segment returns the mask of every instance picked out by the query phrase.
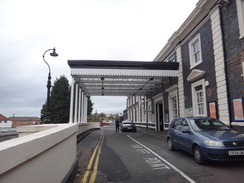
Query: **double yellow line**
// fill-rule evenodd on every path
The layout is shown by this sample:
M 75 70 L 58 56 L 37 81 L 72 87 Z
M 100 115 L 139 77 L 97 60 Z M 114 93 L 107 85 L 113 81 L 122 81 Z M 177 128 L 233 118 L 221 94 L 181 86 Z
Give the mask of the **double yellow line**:
M 89 161 L 86 172 L 85 173 L 81 182 L 82 183 L 94 183 L 96 178 L 98 167 L 99 159 L 101 152 L 101 147 L 104 140 L 104 134 L 102 130 L 101 131 L 101 137 L 98 144 L 97 145 Z M 92 170 L 92 166 L 93 164 L 93 168 Z M 95 159 L 95 163 L 94 161 Z

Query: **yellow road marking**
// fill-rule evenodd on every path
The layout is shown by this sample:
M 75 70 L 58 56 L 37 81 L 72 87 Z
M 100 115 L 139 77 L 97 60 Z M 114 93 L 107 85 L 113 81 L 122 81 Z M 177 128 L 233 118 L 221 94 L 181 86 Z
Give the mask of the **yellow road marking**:
M 89 176 L 92 171 L 91 172 L 92 165 L 94 161 L 96 155 L 96 159 L 94 167 L 93 172 L 92 174 L 89 182 L 92 183 L 94 183 L 96 177 L 98 164 L 99 160 L 99 158 L 101 151 L 101 147 L 103 142 L 104 136 L 103 131 L 101 131 L 101 136 L 100 140 L 95 149 L 90 159 L 87 167 L 87 171 L 85 173 L 81 182 L 82 183 L 87 183 L 88 179 Z M 98 155 L 97 153 L 98 150 Z
M 101 147 L 104 139 L 104 135 L 102 133 L 102 138 L 101 143 L 99 147 L 98 153 L 96 157 L 95 165 L 94 166 L 94 170 L 92 174 L 90 179 L 90 183 L 94 183 L 95 182 L 96 174 L 97 176 L 98 164 L 101 152 Z

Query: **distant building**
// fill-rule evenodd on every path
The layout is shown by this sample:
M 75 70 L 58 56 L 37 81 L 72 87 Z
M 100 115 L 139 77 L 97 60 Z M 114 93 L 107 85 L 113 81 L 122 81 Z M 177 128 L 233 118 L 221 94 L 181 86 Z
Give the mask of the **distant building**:
M 11 128 L 12 126 L 12 121 L 8 118 L 4 116 L 1 114 L 0 115 L 0 128 Z
M 20 117 L 12 116 L 9 118 L 12 122 L 12 127 L 22 126 L 33 125 L 37 125 L 41 123 L 41 122 L 40 118 L 36 117 Z
M 124 110 L 123 113 L 123 119 L 128 119 L 127 110 Z

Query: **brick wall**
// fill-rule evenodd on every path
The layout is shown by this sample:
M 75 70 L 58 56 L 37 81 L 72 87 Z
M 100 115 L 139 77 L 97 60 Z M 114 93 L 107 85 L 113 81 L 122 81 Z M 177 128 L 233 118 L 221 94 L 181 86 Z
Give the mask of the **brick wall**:
M 244 79 L 240 76 L 243 74 L 242 69 L 242 62 L 244 62 L 244 39 L 239 39 L 239 29 L 237 13 L 236 5 L 236 1 L 234 0 L 230 0 L 230 3 L 225 7 L 221 9 L 222 17 L 222 28 L 224 33 L 225 49 L 226 62 L 227 72 L 228 90 L 231 116 L 231 120 L 234 121 L 233 116 L 233 112 L 232 99 L 235 98 L 240 97 L 244 97 Z
M 240 76 L 243 74 L 242 69 L 242 62 L 244 62 L 244 50 L 242 50 L 233 57 L 227 60 L 227 68 L 229 84 L 230 97 L 233 98 L 242 96 L 243 98 L 244 96 L 244 79 Z
M 211 29 L 211 22 L 209 19 L 207 22 L 203 24 L 203 25 L 182 47 L 182 52 L 184 80 L 184 85 L 185 103 L 185 107 L 187 108 L 192 107 L 192 100 L 191 87 L 192 83 L 187 81 L 187 77 L 188 77 L 192 70 L 191 68 L 190 70 L 189 48 L 189 42 L 199 33 L 200 33 L 201 39 L 201 46 L 203 63 L 195 67 L 194 68 L 194 69 L 198 69 L 204 71 L 206 71 L 205 80 L 209 82 L 207 100 L 207 102 L 214 101 L 218 100 L 217 99 L 216 90 L 216 84 L 215 71 L 214 64 L 213 45 L 213 41 Z

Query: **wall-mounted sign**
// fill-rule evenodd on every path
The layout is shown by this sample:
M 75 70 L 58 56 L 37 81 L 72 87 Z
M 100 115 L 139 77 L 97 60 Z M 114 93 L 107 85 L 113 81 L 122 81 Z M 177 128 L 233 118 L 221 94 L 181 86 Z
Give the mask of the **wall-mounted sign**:
M 217 118 L 217 111 L 216 106 L 216 102 L 210 102 L 209 105 L 209 113 L 210 117 Z
M 240 96 L 239 98 L 234 98 L 233 101 L 233 108 L 234 120 L 237 121 L 244 121 L 244 117 L 243 104 L 243 100 Z

